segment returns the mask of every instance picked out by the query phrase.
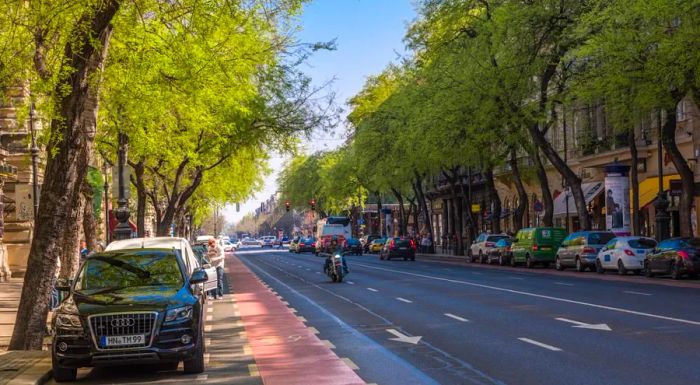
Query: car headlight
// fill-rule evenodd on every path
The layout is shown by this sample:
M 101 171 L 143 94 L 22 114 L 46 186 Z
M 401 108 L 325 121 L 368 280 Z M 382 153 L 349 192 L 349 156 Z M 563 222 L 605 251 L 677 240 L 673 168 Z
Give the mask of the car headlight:
M 66 328 L 82 328 L 82 323 L 79 316 L 74 314 L 59 313 L 56 317 L 56 326 Z
M 192 318 L 193 310 L 191 306 L 184 306 L 186 307 L 181 307 L 168 310 L 165 318 L 165 322 L 188 320 Z

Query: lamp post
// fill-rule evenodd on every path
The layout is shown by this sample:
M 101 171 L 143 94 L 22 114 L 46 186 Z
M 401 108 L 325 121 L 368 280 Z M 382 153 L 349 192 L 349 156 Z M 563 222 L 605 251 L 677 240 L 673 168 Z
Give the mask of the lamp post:
M 658 178 L 659 183 L 657 199 L 654 204 L 656 212 L 656 237 L 657 241 L 661 241 L 670 237 L 670 226 L 669 228 L 670 217 L 667 211 L 666 211 L 669 205 L 663 186 L 663 165 L 662 154 L 663 150 L 662 143 L 662 132 L 661 113 L 659 112 L 657 116 L 658 126 L 658 139 L 657 143 L 658 159 Z
M 563 133 L 564 155 L 564 161 L 568 166 L 568 150 L 566 116 L 565 110 L 563 110 Z M 566 232 L 569 233 L 569 197 L 570 189 L 567 182 L 566 184 L 566 179 L 563 178 L 563 182 L 565 189 L 566 187 L 565 194 L 565 198 L 566 212 L 565 216 L 566 226 Z
M 31 145 L 30 152 L 31 150 L 32 168 L 32 174 L 33 182 L 32 186 L 33 190 L 33 209 L 34 219 L 36 220 L 38 212 L 39 202 L 38 170 L 38 163 L 39 149 L 36 143 L 36 137 L 34 121 L 35 121 L 35 105 L 32 101 L 30 108 L 30 116 L 29 114 L 30 121 L 31 141 Z
M 106 160 L 103 165 L 104 179 L 104 200 L 105 214 L 104 212 L 105 218 L 105 243 L 108 244 L 111 242 L 111 238 L 109 210 L 109 194 L 108 171 L 108 164 Z
M 118 151 L 118 190 L 119 194 L 118 199 L 118 207 L 115 216 L 119 222 L 115 230 L 115 239 L 119 240 L 124 239 L 129 239 L 131 236 L 131 228 L 128 222 L 130 214 L 128 203 L 127 189 L 129 181 L 127 175 L 126 162 L 128 147 L 128 138 L 125 134 L 121 133 L 118 136 L 118 142 L 119 146 Z

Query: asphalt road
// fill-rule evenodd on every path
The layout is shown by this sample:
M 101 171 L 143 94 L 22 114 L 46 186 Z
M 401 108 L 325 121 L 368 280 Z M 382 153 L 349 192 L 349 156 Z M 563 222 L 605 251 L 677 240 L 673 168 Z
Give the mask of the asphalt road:
M 647 283 L 643 277 L 621 282 L 597 279 L 592 272 L 589 278 L 530 273 L 521 268 L 490 268 L 434 262 L 382 261 L 375 255 L 349 256 L 350 274 L 342 284 L 334 284 L 321 272 L 323 259 L 309 254 L 299 255 L 277 250 L 243 249 L 236 254 L 243 262 L 297 311 L 341 357 L 346 357 L 365 381 L 382 385 L 438 384 L 694 384 L 700 383 L 700 288 L 674 287 Z

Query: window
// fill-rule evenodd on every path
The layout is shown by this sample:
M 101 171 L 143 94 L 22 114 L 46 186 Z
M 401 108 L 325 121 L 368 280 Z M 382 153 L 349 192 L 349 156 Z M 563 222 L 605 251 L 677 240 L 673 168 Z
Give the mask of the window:
M 658 248 L 661 250 L 670 250 L 674 248 L 676 243 L 676 240 L 672 239 L 668 239 L 663 241 L 658 244 Z
M 677 113 L 677 121 L 683 121 L 689 119 L 690 109 L 690 107 L 687 101 L 688 100 L 683 99 L 678 103 L 676 111 Z
M 161 286 L 180 287 L 185 283 L 175 254 L 168 252 L 141 252 L 139 253 L 127 253 L 108 257 L 98 256 L 87 259 L 82 268 L 76 283 L 75 289 L 79 291 L 90 290 L 118 290 L 126 288 L 141 287 L 147 286 L 152 287 Z
M 598 245 L 605 244 L 612 239 L 615 238 L 615 235 L 611 233 L 590 233 L 588 237 L 588 243 Z
M 649 239 L 643 238 L 639 238 L 641 239 L 635 239 L 631 240 L 628 242 L 630 246 L 631 247 L 637 249 L 653 249 L 657 245 L 656 241 Z

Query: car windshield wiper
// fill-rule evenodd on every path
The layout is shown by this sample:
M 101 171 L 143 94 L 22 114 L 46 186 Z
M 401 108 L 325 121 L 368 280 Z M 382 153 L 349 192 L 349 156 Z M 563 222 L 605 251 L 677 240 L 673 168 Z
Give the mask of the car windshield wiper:
M 151 274 L 149 271 L 140 268 L 130 264 L 117 259 L 102 257 L 94 257 L 92 258 L 100 261 L 105 262 L 111 265 L 130 272 L 135 274 L 140 278 L 146 279 L 150 278 Z

